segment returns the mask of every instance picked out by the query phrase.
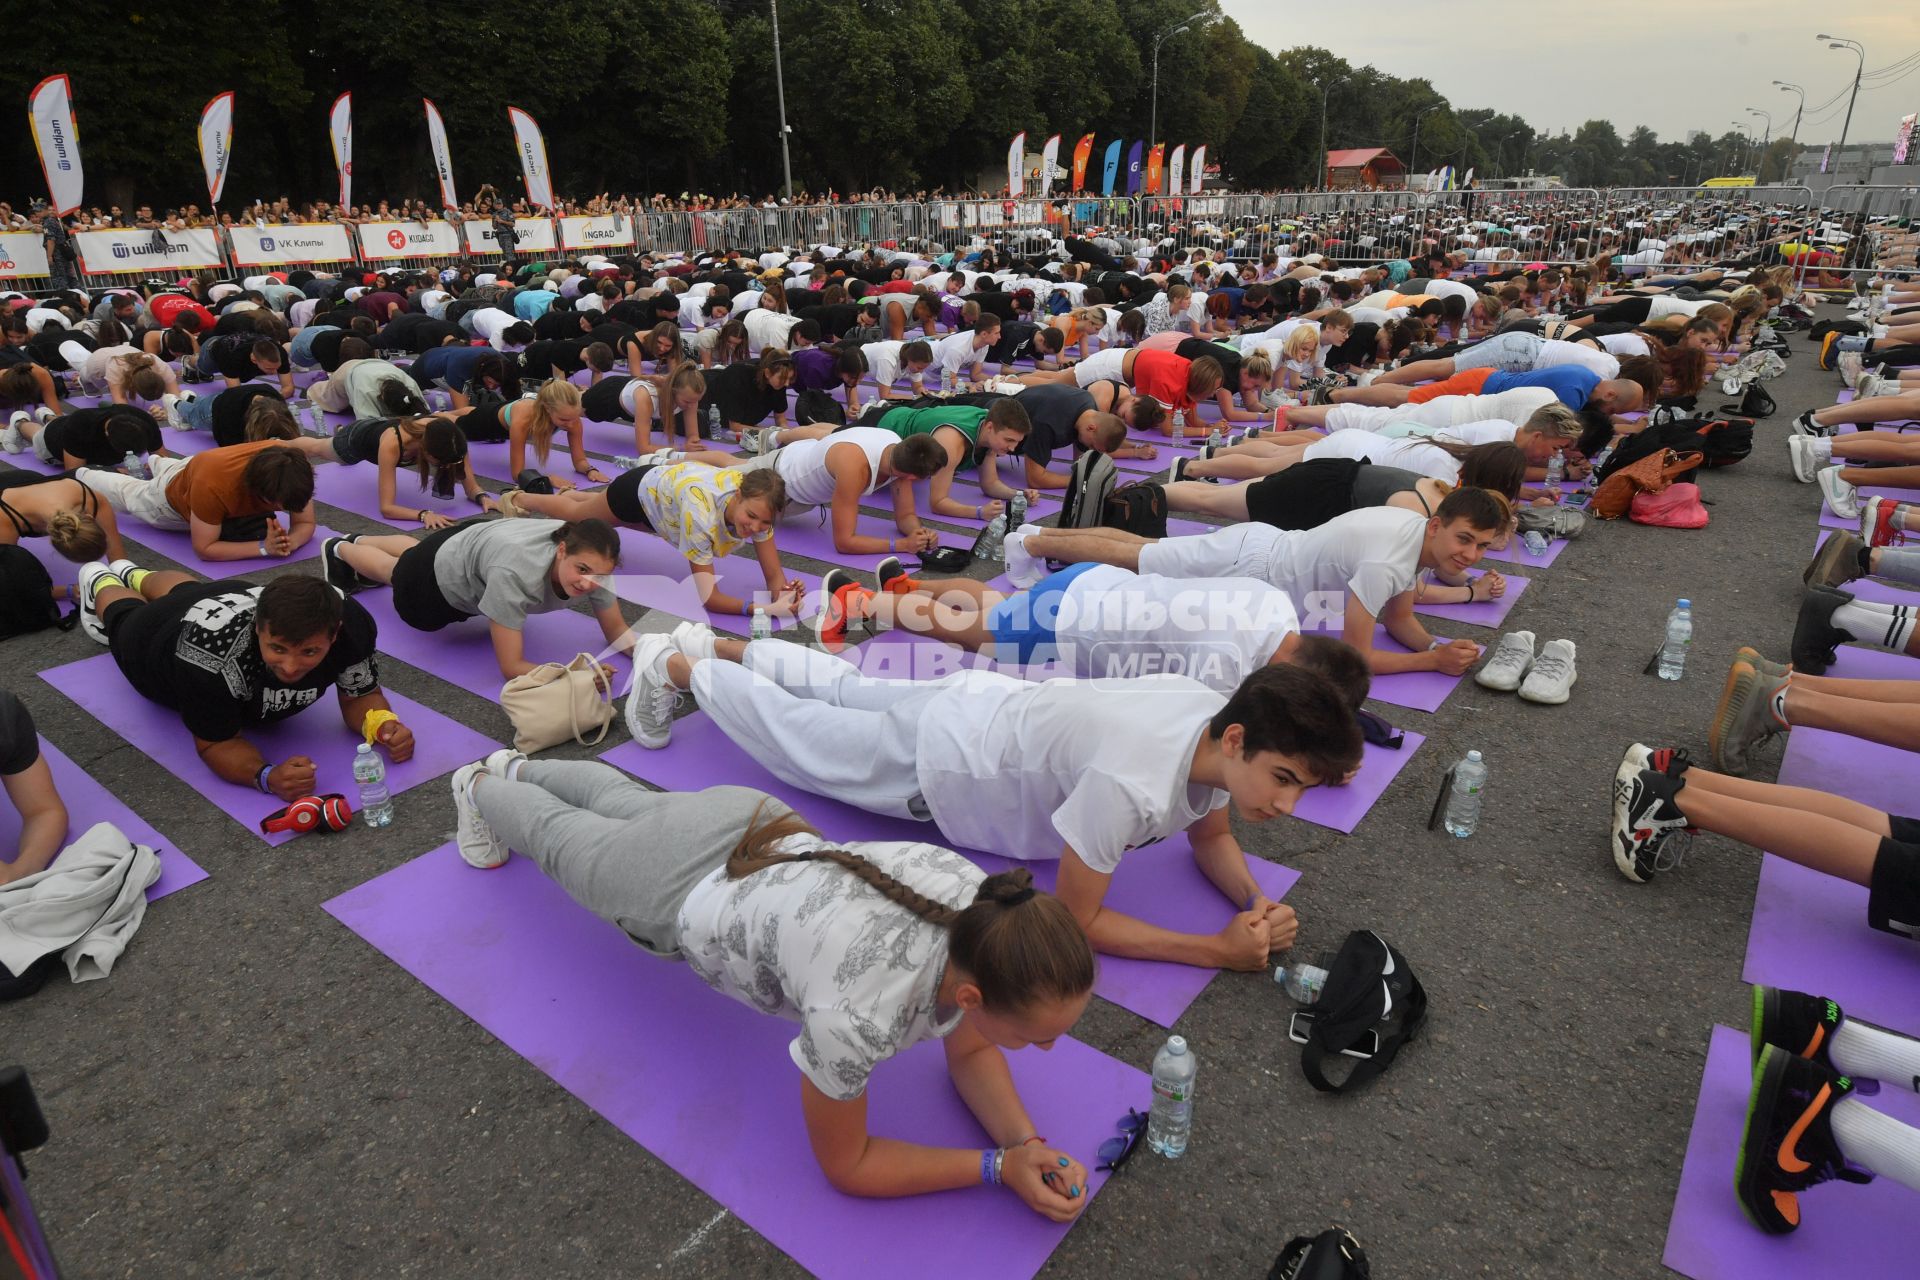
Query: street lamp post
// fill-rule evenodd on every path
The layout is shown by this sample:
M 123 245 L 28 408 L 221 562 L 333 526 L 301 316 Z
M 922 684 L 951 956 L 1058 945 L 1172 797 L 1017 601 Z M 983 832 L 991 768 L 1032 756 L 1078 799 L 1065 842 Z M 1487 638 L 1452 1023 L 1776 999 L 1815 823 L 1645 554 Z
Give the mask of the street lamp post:
M 1513 177 L 1511 169 L 1507 164 L 1504 157 L 1504 149 L 1506 142 L 1525 133 L 1525 129 L 1514 131 L 1503 137 L 1500 141 L 1497 148 L 1497 159 L 1502 172 L 1501 177 Z M 1524 144 L 1521 155 L 1523 162 L 1525 151 Z
M 1794 91 L 1798 96 L 1798 101 L 1792 133 L 1792 139 L 1797 150 L 1797 135 L 1804 107 L 1805 91 L 1802 87 L 1792 83 L 1777 81 L 1771 82 L 1783 91 Z
M 1738 171 L 1743 173 L 1747 166 L 1747 152 L 1750 152 L 1752 140 L 1750 123 L 1738 121 L 1730 121 L 1734 128 L 1746 131 L 1745 150 L 1736 152 L 1736 158 L 1738 162 Z
M 775 55 L 779 126 L 782 152 L 785 196 L 791 202 L 793 194 L 788 136 L 789 131 L 785 115 L 783 72 L 777 6 L 777 0 L 770 0 L 773 42 Z
M 1213 15 L 1204 11 L 1192 15 L 1163 30 L 1154 37 L 1152 52 L 1152 84 L 1150 126 L 1148 142 L 1149 148 L 1157 142 L 1157 94 L 1158 60 L 1160 49 L 1164 41 L 1186 30 L 1195 24 L 1210 19 Z
M 1864 65 L 1864 48 L 1859 42 L 1844 38 L 1837 38 L 1822 34 L 1817 39 L 1829 41 L 1829 48 L 1838 49 L 1844 48 L 1856 53 L 1857 60 L 1856 73 L 1849 98 L 1849 102 L 1838 149 L 1837 165 L 1844 163 L 1844 149 Z
M 1416 123 L 1412 143 L 1412 154 L 1409 163 L 1409 175 L 1417 171 L 1418 144 L 1421 125 L 1425 116 L 1439 109 L 1445 103 L 1440 103 L 1421 110 L 1416 117 Z
M 1763 116 L 1766 121 L 1763 137 L 1759 147 L 1759 158 L 1754 164 L 1756 182 L 1758 181 L 1759 169 L 1760 165 L 1764 163 L 1766 153 L 1770 145 L 1771 137 L 1771 114 L 1761 109 L 1749 107 L 1745 109 L 1748 114 Z
M 1326 157 L 1326 129 L 1328 109 L 1328 101 L 1331 89 L 1347 82 L 1351 77 L 1344 76 L 1321 85 L 1323 93 L 1322 109 L 1320 121 L 1319 150 L 1319 163 L 1320 169 L 1314 189 L 1318 190 L 1325 181 L 1327 172 Z

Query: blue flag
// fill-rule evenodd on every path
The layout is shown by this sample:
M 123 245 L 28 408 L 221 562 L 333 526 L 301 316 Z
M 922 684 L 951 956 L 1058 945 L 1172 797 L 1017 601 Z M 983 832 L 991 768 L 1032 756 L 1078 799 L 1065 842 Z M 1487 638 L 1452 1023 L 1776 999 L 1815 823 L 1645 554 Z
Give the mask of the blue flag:
M 1132 196 L 1139 194 L 1143 179 L 1142 158 L 1145 145 L 1144 141 L 1135 141 L 1129 151 L 1128 160 L 1127 195 Z
M 1120 153 L 1124 142 L 1120 140 L 1115 140 L 1107 148 L 1104 155 L 1103 170 L 1102 197 L 1110 197 L 1113 193 L 1118 169 Z

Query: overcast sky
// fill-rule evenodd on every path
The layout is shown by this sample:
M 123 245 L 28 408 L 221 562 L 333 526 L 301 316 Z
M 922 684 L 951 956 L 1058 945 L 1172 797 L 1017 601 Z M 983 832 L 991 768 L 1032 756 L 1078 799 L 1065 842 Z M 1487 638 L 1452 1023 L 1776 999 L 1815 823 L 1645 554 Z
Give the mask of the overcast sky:
M 1517 114 L 1539 131 L 1575 129 L 1587 119 L 1610 119 L 1624 136 L 1643 123 L 1665 140 L 1678 140 L 1697 128 L 1719 136 L 1737 119 L 1766 127 L 1747 107 L 1773 112 L 1776 132 L 1791 130 L 1797 97 L 1770 84 L 1777 79 L 1805 86 L 1808 110 L 1799 133 L 1802 144 L 1837 141 L 1846 112 L 1846 94 L 1823 113 L 1811 110 L 1851 84 L 1857 60 L 1849 50 L 1832 50 L 1814 38 L 1822 32 L 1863 43 L 1868 73 L 1920 52 L 1920 5 L 1911 0 L 1879 0 L 1867 5 L 1821 6 L 1781 0 L 1626 0 L 1595 6 L 1522 3 L 1518 0 L 1457 0 L 1441 5 L 1394 0 L 1301 4 L 1264 0 L 1221 0 L 1221 7 L 1253 41 L 1273 51 L 1309 44 L 1402 78 L 1427 78 L 1455 109 L 1486 108 Z M 1920 69 L 1880 89 L 1863 82 L 1854 111 L 1849 141 L 1890 141 L 1900 116 L 1920 110 Z

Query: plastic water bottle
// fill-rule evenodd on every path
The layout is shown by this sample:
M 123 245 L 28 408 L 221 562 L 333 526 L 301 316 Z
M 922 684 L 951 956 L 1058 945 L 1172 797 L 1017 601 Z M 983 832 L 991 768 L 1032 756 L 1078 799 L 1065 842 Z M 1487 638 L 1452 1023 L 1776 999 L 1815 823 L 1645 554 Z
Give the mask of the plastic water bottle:
M 942 367 L 941 388 L 943 394 L 951 394 L 955 388 L 955 375 L 952 369 Z
M 1176 407 L 1173 411 L 1171 420 L 1172 424 L 1172 433 L 1175 438 L 1184 438 L 1186 422 L 1186 416 L 1183 409 Z
M 424 394 L 425 401 L 431 411 L 437 413 L 448 412 L 452 407 L 452 394 L 449 390 L 441 388 L 430 388 Z
M 1564 457 L 1557 451 L 1550 455 L 1546 465 L 1545 484 L 1548 495 L 1558 500 L 1565 472 Z
M 1325 964 L 1311 964 L 1301 961 L 1278 965 L 1274 971 L 1274 981 L 1283 987 L 1287 995 L 1299 1004 L 1311 1005 L 1317 1002 L 1325 986 L 1329 972 Z
M 393 815 L 393 804 L 387 787 L 384 760 L 369 744 L 361 743 L 356 750 L 353 762 L 353 775 L 358 788 L 361 814 L 369 826 L 378 828 L 390 825 Z
M 143 456 L 133 451 L 128 451 L 123 459 L 122 468 L 126 475 L 134 479 L 146 480 L 151 478 L 151 472 Z
M 771 619 L 764 608 L 760 606 L 755 606 L 750 626 L 750 640 L 761 640 L 770 638 L 775 634 Z
M 613 460 L 615 464 L 625 470 L 631 471 L 647 464 L 646 460 L 636 455 L 616 455 Z
M 984 530 L 977 545 L 976 558 L 987 561 L 1000 561 L 1004 559 L 1004 541 L 1008 526 L 1006 513 L 1002 512 L 993 517 Z
M 1028 504 L 1025 490 L 1015 490 L 1007 502 L 1007 528 L 1016 530 L 1026 523 Z
M 1590 473 L 1592 486 L 1597 488 L 1599 483 L 1601 469 L 1614 451 L 1614 443 L 1610 442 L 1590 459 Z
M 1191 1128 L 1191 1114 L 1198 1060 L 1189 1050 L 1184 1037 L 1172 1035 L 1156 1056 L 1152 1065 L 1152 1098 L 1146 1139 L 1150 1149 L 1169 1159 L 1179 1158 L 1186 1150 Z
M 1225 441 L 1220 429 L 1216 426 L 1211 430 L 1206 438 L 1206 446 L 1209 451 L 1216 452 L 1224 446 Z
M 1460 838 L 1467 838 L 1474 834 L 1480 814 L 1488 772 L 1479 750 L 1470 750 L 1455 769 L 1453 787 L 1444 818 L 1445 828 L 1450 835 Z
M 1682 678 L 1693 633 L 1693 625 L 1689 598 L 1680 598 L 1667 618 L 1664 642 L 1660 652 L 1657 671 L 1659 678 L 1669 681 L 1677 681 Z
M 1528 554 L 1538 557 L 1546 554 L 1549 545 L 1548 540 L 1543 532 L 1539 530 L 1528 530 L 1522 536 L 1522 540 Z

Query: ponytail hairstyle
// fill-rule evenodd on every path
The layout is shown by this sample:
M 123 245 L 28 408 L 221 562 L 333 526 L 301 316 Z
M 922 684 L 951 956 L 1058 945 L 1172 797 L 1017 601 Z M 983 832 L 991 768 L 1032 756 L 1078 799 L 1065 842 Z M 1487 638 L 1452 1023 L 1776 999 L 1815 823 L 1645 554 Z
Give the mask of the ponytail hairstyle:
M 620 547 L 617 534 L 611 525 L 597 518 L 588 518 L 582 520 L 564 523 L 554 530 L 549 540 L 555 545 L 563 548 L 570 555 L 590 552 L 603 556 L 617 568 L 620 562 Z
M 529 423 L 528 438 L 537 460 L 544 466 L 555 430 L 553 411 L 568 408 L 579 410 L 582 406 L 582 394 L 579 387 L 562 379 L 554 379 L 542 384 L 533 402 L 533 413 Z
M 256 395 L 248 401 L 244 416 L 243 440 L 250 443 L 271 439 L 288 440 L 296 439 L 299 433 L 290 408 L 285 401 L 274 395 Z
M 1242 385 L 1249 379 L 1262 383 L 1269 383 L 1273 375 L 1273 367 L 1271 359 L 1264 350 L 1257 350 L 1245 358 L 1240 365 Z
M 56 552 L 69 561 L 82 564 L 105 558 L 108 546 L 105 531 L 93 515 L 71 510 L 59 510 L 49 518 L 47 532 L 50 544 Z
M 390 377 L 382 380 L 374 398 L 389 415 L 414 417 L 423 416 L 428 412 L 428 408 L 417 386 L 407 379 Z
M 160 342 L 162 353 L 169 357 L 186 357 L 195 353 L 198 345 L 192 330 L 177 321 L 163 330 Z
M 1224 369 L 1219 361 L 1210 356 L 1203 356 L 1191 362 L 1187 382 L 1188 396 L 1198 399 L 1213 395 L 1224 382 Z
M 152 356 L 144 354 L 129 354 L 114 358 L 113 363 L 126 389 L 141 400 L 156 401 L 166 392 L 166 380 L 159 361 Z
M 780 864 L 828 862 L 845 870 L 881 896 L 933 926 L 949 931 L 948 961 L 980 990 L 983 1006 L 997 1012 L 1017 1012 L 1044 1003 L 1079 999 L 1092 989 L 1096 967 L 1091 945 L 1069 909 L 1058 898 L 1034 889 L 1030 870 L 1022 867 L 988 876 L 979 886 L 971 904 L 959 910 L 929 898 L 865 858 L 842 849 L 822 847 L 783 853 L 777 848 L 788 841 L 821 840 L 820 833 L 792 811 L 769 819 L 764 800 L 726 862 L 726 878 L 738 881 Z
M 1740 330 L 1755 324 L 1766 315 L 1769 309 L 1767 300 L 1761 290 L 1751 285 L 1743 285 L 1730 295 L 1726 304 L 1731 310 L 1733 318 L 1733 333 L 1737 334 Z
M 771 389 L 770 376 L 784 368 L 790 372 L 794 371 L 795 367 L 793 359 L 783 348 L 769 347 L 763 350 L 756 377 L 762 389 Z
M 669 417 L 674 403 L 682 396 L 690 396 L 696 399 L 703 398 L 707 388 L 707 383 L 704 375 L 697 365 L 687 362 L 677 367 L 669 377 L 666 385 L 667 403 L 660 408 L 663 419 Z
M 787 509 L 789 498 L 785 482 L 771 466 L 743 473 L 737 493 L 741 501 L 765 497 L 776 520 Z
M 451 498 L 464 471 L 464 464 L 468 456 L 469 443 L 464 431 L 447 417 L 413 417 L 399 423 L 403 447 L 411 439 L 418 439 L 420 445 L 416 461 L 421 491 L 431 491 L 437 498 Z

